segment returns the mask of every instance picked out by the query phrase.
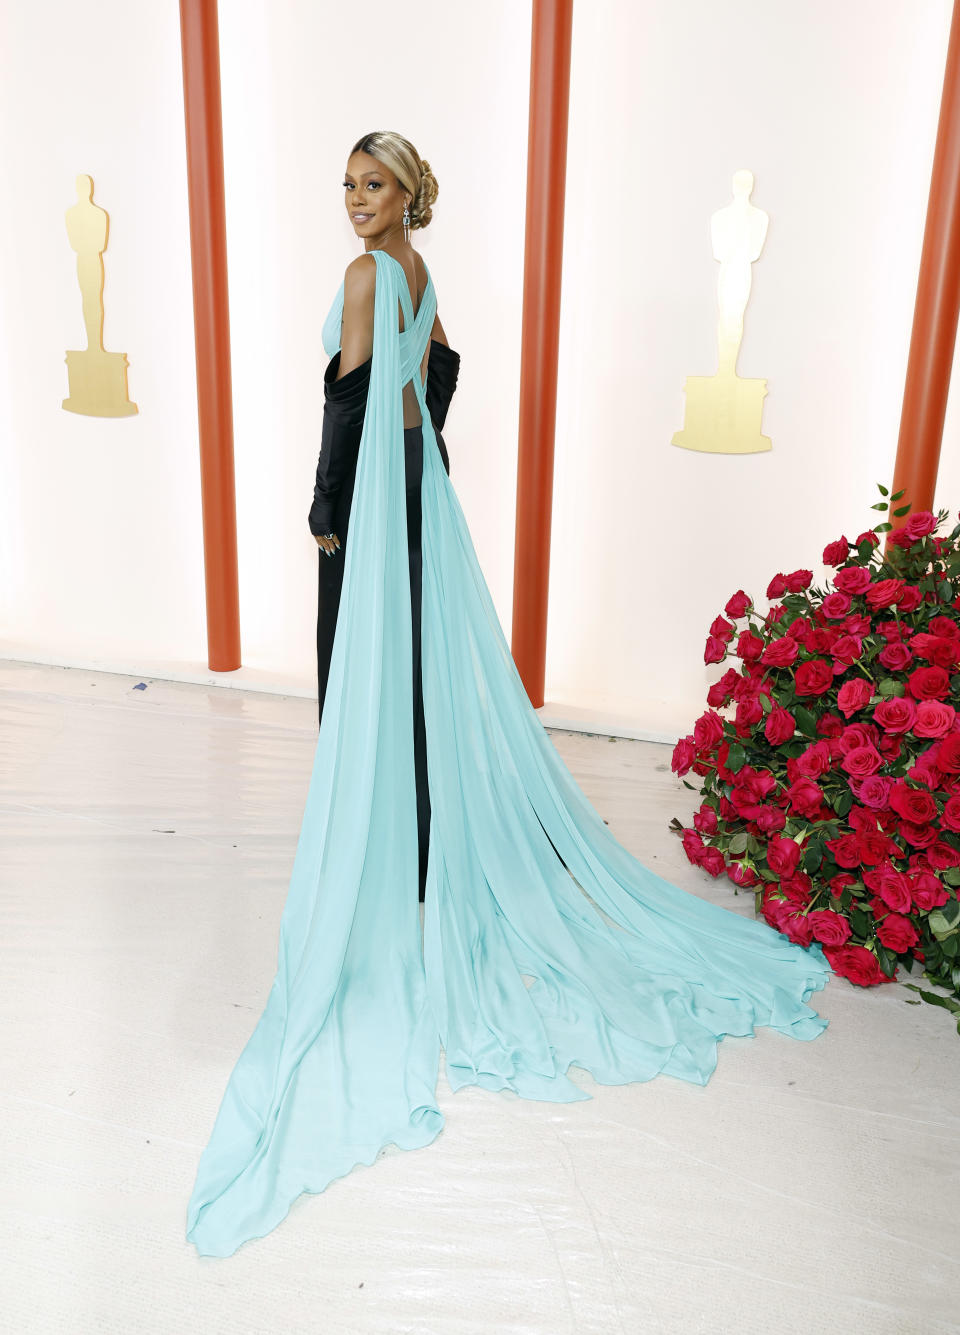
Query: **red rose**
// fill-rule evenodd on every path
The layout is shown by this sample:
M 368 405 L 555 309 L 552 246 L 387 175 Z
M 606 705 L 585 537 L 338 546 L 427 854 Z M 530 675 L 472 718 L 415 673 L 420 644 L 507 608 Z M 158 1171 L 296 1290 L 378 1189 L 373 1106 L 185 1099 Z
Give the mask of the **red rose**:
M 835 660 L 843 664 L 850 665 L 862 656 L 862 642 L 859 636 L 846 634 L 839 637 L 832 646 L 831 653 Z
M 760 657 L 760 661 L 763 665 L 775 668 L 787 667 L 795 661 L 799 652 L 797 643 L 790 635 L 786 635 L 769 643 Z
M 891 839 L 885 834 L 874 829 L 860 829 L 858 836 L 862 862 L 866 865 L 875 866 L 884 861 L 893 851 L 899 851 Z
M 854 778 L 864 778 L 876 772 L 883 765 L 883 759 L 875 748 L 871 745 L 853 748 L 844 755 L 841 764 L 843 769 Z
M 842 915 L 831 910 L 814 910 L 808 916 L 813 932 L 814 937 L 821 942 L 833 946 L 841 945 L 851 936 L 851 928 L 847 919 Z
M 812 571 L 800 569 L 785 576 L 786 586 L 788 592 L 797 593 L 804 591 L 812 581 Z
M 937 803 L 932 794 L 924 789 L 911 787 L 899 779 L 891 786 L 889 802 L 890 807 L 905 820 L 917 824 L 925 824 L 936 818 L 937 813 Z
M 833 686 L 834 677 L 832 665 L 821 659 L 812 659 L 800 664 L 796 671 L 795 682 L 795 691 L 798 696 L 811 696 L 822 695 Z
M 812 940 L 812 928 L 808 920 L 796 903 L 777 898 L 768 891 L 764 897 L 762 912 L 768 923 L 793 941 L 804 946 L 809 946 Z
M 816 731 L 818 735 L 833 738 L 839 737 L 844 729 L 844 724 L 838 715 L 831 713 L 820 715 L 816 725 Z
M 941 615 L 930 619 L 928 630 L 933 634 L 960 640 L 960 627 L 949 616 Z
M 871 585 L 866 591 L 866 599 L 868 606 L 875 610 L 894 605 L 899 602 L 903 594 L 905 586 L 903 581 L 899 579 L 886 579 Z
M 899 672 L 904 670 L 909 664 L 913 657 L 912 649 L 902 642 L 894 642 L 887 645 L 878 655 L 878 659 L 882 665 L 890 671 Z
M 901 820 L 898 826 L 898 832 L 901 838 L 916 848 L 925 848 L 935 842 L 937 837 L 937 831 L 935 826 Z
M 747 736 L 752 728 L 763 716 L 763 710 L 758 697 L 744 699 L 739 703 L 735 712 L 735 723 L 738 736 Z
M 889 795 L 892 783 L 890 778 L 877 774 L 873 774 L 861 780 L 851 780 L 851 787 L 856 797 L 866 806 L 874 810 L 885 810 L 889 803 Z
M 707 704 L 713 707 L 722 707 L 728 703 L 735 685 L 740 679 L 738 671 L 731 667 L 710 687 L 707 697 Z
M 944 827 L 954 832 L 960 832 L 960 797 L 954 796 L 949 799 L 946 804 L 941 815 L 941 821 Z
M 907 585 L 904 590 L 897 609 L 904 614 L 914 611 L 919 606 L 923 599 L 921 592 L 915 585 Z
M 752 601 L 746 593 L 742 590 L 738 590 L 728 601 L 725 606 L 724 610 L 727 616 L 737 619 L 745 616 L 747 612 L 752 605 Z
M 818 626 L 810 628 L 805 638 L 805 646 L 811 654 L 820 654 L 830 652 L 839 635 L 838 628 Z
M 737 886 L 749 888 L 759 884 L 760 879 L 753 869 L 735 860 L 728 863 L 726 871 L 729 879 Z
M 861 709 L 868 703 L 873 694 L 873 685 L 860 676 L 846 682 L 839 689 L 837 702 L 839 711 L 847 718 Z
M 873 530 L 867 530 L 859 535 L 856 539 L 853 545 L 858 548 L 864 541 L 869 542 L 872 547 L 878 547 L 880 540 L 878 534 Z
M 726 645 L 725 641 L 714 635 L 710 635 L 706 641 L 704 656 L 704 664 L 716 663 L 722 661 L 726 654 Z
M 822 794 L 818 785 L 807 779 L 799 779 L 788 788 L 787 793 L 790 805 L 801 817 L 812 819 L 819 813 L 822 802 Z
M 827 545 L 824 549 L 822 557 L 822 564 L 832 566 L 839 566 L 846 560 L 849 552 L 849 541 L 844 535 L 841 538 Z
M 918 700 L 942 699 L 949 693 L 949 678 L 947 672 L 937 665 L 924 668 L 918 668 L 908 677 L 907 686 L 911 694 Z
M 672 753 L 672 770 L 682 777 L 690 770 L 696 755 L 692 736 L 688 736 L 678 741 Z
M 948 891 L 933 872 L 922 869 L 907 875 L 913 905 L 920 911 L 927 912 L 946 903 L 949 897 Z
M 837 620 L 841 619 L 847 615 L 851 606 L 851 598 L 846 592 L 835 591 L 825 596 L 821 605 L 821 609 L 827 618 Z
M 795 721 L 793 716 L 786 710 L 776 705 L 768 715 L 764 730 L 767 741 L 774 746 L 778 746 L 791 739 L 795 731 Z
M 913 701 L 905 697 L 894 697 L 880 701 L 873 711 L 873 720 L 888 734 L 902 734 L 909 731 L 916 715 L 916 706 Z M 958 749 L 958 759 L 960 759 L 960 749 Z
M 876 889 L 885 906 L 895 912 L 909 913 L 911 905 L 911 888 L 907 875 L 898 871 L 890 864 L 885 867 L 876 868 L 874 873 L 865 875 L 864 880 L 870 889 Z
M 826 847 L 830 852 L 837 865 L 843 868 L 852 869 L 858 867 L 862 860 L 862 854 L 859 837 L 855 834 L 847 833 L 835 839 L 826 841 Z
M 791 876 L 797 868 L 801 851 L 799 845 L 792 839 L 778 836 L 770 840 L 767 849 L 767 860 L 769 868 L 776 873 L 778 877 Z
M 747 662 L 755 661 L 759 659 L 764 647 L 763 641 L 749 630 L 744 630 L 737 639 L 736 654 Z
M 704 802 L 692 818 L 696 830 L 703 834 L 711 836 L 716 834 L 718 829 L 718 820 L 716 810 Z
M 872 628 L 870 616 L 861 614 L 853 614 L 847 618 L 844 624 L 844 628 L 849 634 L 857 636 L 861 638 L 870 633 Z
M 719 849 L 713 847 L 709 847 L 704 850 L 698 864 L 713 877 L 719 877 L 725 869 L 724 857 Z
M 838 742 L 840 752 L 845 755 L 849 751 L 862 746 L 874 745 L 879 735 L 874 727 L 869 724 L 862 723 L 858 724 L 849 724 L 843 729 Z
M 918 942 L 919 936 L 916 928 L 909 918 L 895 913 L 887 915 L 879 925 L 876 934 L 881 943 L 898 954 L 903 953 Z
M 764 806 L 760 808 L 755 817 L 756 824 L 761 833 L 768 836 L 784 828 L 786 820 L 785 814 L 781 808 Z
M 699 751 L 714 746 L 722 739 L 724 731 L 724 721 L 714 710 L 707 710 L 695 723 L 693 735 L 694 742 Z
M 686 855 L 691 863 L 698 866 L 706 849 L 701 836 L 695 830 L 685 829 L 682 836 L 682 844 Z
M 793 763 L 797 774 L 805 778 L 814 779 L 819 778 L 832 767 L 832 758 L 829 743 L 823 739 L 808 746 Z M 791 779 L 795 776 L 790 774 Z
M 940 743 L 940 748 L 937 754 L 937 769 L 942 769 L 949 774 L 960 774 L 960 733 L 948 733 Z
M 933 738 L 944 737 L 953 728 L 956 717 L 956 710 L 948 703 L 936 700 L 922 699 L 918 705 L 913 730 L 917 737 Z
M 717 616 L 714 620 L 710 627 L 710 634 L 726 642 L 733 638 L 735 627 L 721 616 Z
M 920 632 L 911 637 L 910 646 L 915 655 L 949 671 L 954 669 L 960 659 L 960 642 L 954 637 Z
M 778 598 L 783 596 L 787 589 L 786 580 L 784 575 L 781 573 L 775 576 L 770 582 L 767 588 L 766 593 L 767 598 Z
M 931 512 L 921 511 L 909 515 L 902 527 L 904 532 L 911 542 L 917 541 L 934 532 L 937 526 L 937 519 Z
M 874 955 L 863 946 L 847 943 L 836 947 L 824 946 L 824 953 L 834 972 L 860 986 L 870 986 L 891 980 L 883 973 Z
M 851 566 L 838 570 L 834 578 L 835 588 L 843 592 L 854 596 L 862 594 L 871 584 L 870 569 L 859 566 Z

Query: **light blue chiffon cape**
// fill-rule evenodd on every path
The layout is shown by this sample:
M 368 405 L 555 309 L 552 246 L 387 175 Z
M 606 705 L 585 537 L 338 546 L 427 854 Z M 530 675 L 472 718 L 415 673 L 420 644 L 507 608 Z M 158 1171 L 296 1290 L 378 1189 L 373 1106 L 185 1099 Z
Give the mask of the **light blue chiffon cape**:
M 436 1096 L 441 1044 L 451 1089 L 471 1084 L 558 1103 L 591 1097 L 566 1074 L 573 1063 L 604 1085 L 646 1080 L 662 1073 L 703 1085 L 716 1067 L 718 1039 L 769 1026 L 797 1039 L 814 1039 L 828 1023 L 804 1002 L 831 974 L 820 945 L 801 949 L 765 924 L 689 895 L 644 866 L 618 843 L 572 778 L 532 707 L 510 654 L 452 484 L 442 464 L 419 372 L 438 304 L 430 277 L 416 317 L 402 265 L 384 251 L 372 250 L 376 265 L 375 321 L 370 385 L 359 451 L 340 606 L 324 710 L 279 938 L 278 967 L 265 1009 L 231 1073 L 188 1205 L 187 1236 L 201 1254 L 224 1257 L 279 1224 L 300 1192 L 318 1192 L 392 1143 L 406 1150 L 427 1145 L 444 1127 Z M 412 653 L 405 497 L 402 388 L 412 378 L 422 418 L 422 661 L 431 815 L 428 871 L 421 942 L 413 744 Z M 340 347 L 342 283 L 322 331 L 328 356 Z

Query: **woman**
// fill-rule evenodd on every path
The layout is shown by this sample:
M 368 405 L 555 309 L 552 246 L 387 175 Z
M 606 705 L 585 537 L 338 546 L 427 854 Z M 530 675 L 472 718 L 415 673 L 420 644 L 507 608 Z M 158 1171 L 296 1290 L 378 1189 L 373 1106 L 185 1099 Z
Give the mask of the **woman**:
M 319 546 L 317 645 L 319 715 L 321 722 L 342 586 L 346 543 L 358 451 L 368 393 L 372 355 L 374 268 L 354 261 L 345 271 L 342 345 L 329 362 L 324 377 L 324 415 L 313 502 L 307 520 Z M 407 143 L 392 146 L 379 136 L 383 162 L 366 149 L 377 136 L 368 136 L 353 148 L 344 178 L 345 204 L 349 218 L 368 251 L 374 247 L 391 252 L 404 269 L 417 312 L 427 281 L 424 263 L 405 238 L 406 231 L 429 224 L 438 183 L 424 160 L 421 164 L 418 198 L 399 184 L 399 176 L 416 169 Z M 410 590 L 413 637 L 414 743 L 419 859 L 419 900 L 424 900 L 430 818 L 420 656 L 421 553 L 420 491 L 422 475 L 423 435 L 419 408 L 411 382 L 404 387 L 404 456 Z M 449 475 L 449 458 L 441 432 L 456 384 L 461 357 L 449 347 L 438 314 L 433 323 L 422 370 L 426 378 L 426 402 L 445 469 Z M 394 170 L 385 167 L 392 159 Z
M 436 320 L 437 296 L 430 273 L 397 236 L 396 225 L 424 223 L 436 186 L 408 140 L 381 132 L 361 139 L 348 158 L 347 199 L 359 189 L 364 254 L 349 266 L 323 328 L 324 348 L 350 372 L 370 358 L 369 383 L 356 461 L 339 607 L 313 770 L 280 932 L 277 972 L 263 1013 L 230 1076 L 188 1207 L 187 1236 L 202 1254 L 223 1256 L 278 1225 L 300 1192 L 318 1192 L 392 1143 L 407 1149 L 429 1144 L 444 1126 L 435 1095 L 441 1045 L 452 1090 L 468 1084 L 561 1103 L 590 1097 L 566 1072 L 575 1064 L 604 1084 L 648 1080 L 661 1073 L 705 1085 L 716 1065 L 718 1040 L 765 1024 L 802 1041 L 816 1037 L 827 1024 L 804 1002 L 830 975 L 820 944 L 802 949 L 766 925 L 689 895 L 648 869 L 618 843 L 575 783 L 531 707 L 505 640 L 439 448 L 422 377 Z M 414 891 L 418 862 L 412 714 L 414 661 L 405 441 L 411 426 L 422 430 L 421 525 L 421 673 L 431 811 L 423 925 Z M 337 510 L 317 538 L 325 553 L 339 545 Z

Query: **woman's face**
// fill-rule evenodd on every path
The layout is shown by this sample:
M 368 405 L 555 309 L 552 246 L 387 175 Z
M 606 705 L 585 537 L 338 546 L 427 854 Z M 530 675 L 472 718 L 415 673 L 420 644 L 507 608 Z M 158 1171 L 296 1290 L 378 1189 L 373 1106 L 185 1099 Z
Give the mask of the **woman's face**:
M 412 201 L 410 193 L 402 187 L 395 177 L 373 156 L 364 152 L 356 152 L 349 158 L 344 178 L 345 207 L 356 233 L 368 241 L 380 241 L 402 228 L 402 217 L 405 205 Z

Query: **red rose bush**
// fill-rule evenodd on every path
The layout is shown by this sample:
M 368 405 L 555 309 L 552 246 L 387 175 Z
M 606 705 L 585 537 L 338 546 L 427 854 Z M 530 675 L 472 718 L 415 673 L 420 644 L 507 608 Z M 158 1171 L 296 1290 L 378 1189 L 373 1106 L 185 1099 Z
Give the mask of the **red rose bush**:
M 699 777 L 701 802 L 689 828 L 674 820 L 690 862 L 755 894 L 756 908 L 772 926 L 805 947 L 819 941 L 834 972 L 867 987 L 893 980 L 899 966 L 923 965 L 924 975 L 952 995 L 921 991 L 924 998 L 960 1014 L 960 807 L 960 528 L 940 537 L 947 512 L 910 514 L 900 529 L 882 522 L 850 543 L 845 536 L 825 547 L 822 563 L 835 569 L 831 588 L 815 589 L 810 569 L 775 575 L 766 590 L 769 608 L 762 614 L 745 591 L 736 592 L 710 627 L 703 660 L 709 665 L 735 660 L 708 690 L 707 709 L 673 751 L 673 770 Z M 872 508 L 884 510 L 903 496 L 899 493 Z M 891 533 L 884 554 L 880 534 Z

